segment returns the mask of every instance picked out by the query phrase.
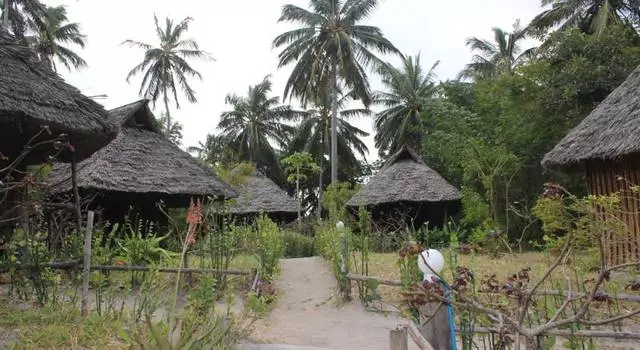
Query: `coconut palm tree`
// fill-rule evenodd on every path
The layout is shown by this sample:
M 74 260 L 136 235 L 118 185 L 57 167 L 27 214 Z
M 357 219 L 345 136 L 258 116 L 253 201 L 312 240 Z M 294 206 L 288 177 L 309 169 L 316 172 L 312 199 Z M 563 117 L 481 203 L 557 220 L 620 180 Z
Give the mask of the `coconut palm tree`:
M 63 6 L 51 7 L 47 6 L 42 18 L 42 24 L 38 29 L 37 35 L 33 39 L 33 47 L 38 52 L 41 59 L 49 64 L 54 71 L 56 71 L 55 59 L 60 60 L 70 71 L 72 68 L 83 68 L 87 66 L 87 62 L 64 44 L 75 44 L 84 49 L 86 42 L 86 36 L 81 32 L 79 23 L 68 23 L 66 8 Z
M 227 164 L 236 162 L 238 161 L 228 139 L 222 135 L 207 134 L 205 142 L 200 141 L 197 146 L 191 146 L 187 148 L 188 152 L 196 154 L 198 159 L 211 166 L 223 163 Z
M 278 148 L 283 149 L 287 145 L 294 130 L 292 126 L 285 124 L 284 121 L 292 121 L 300 117 L 302 113 L 292 110 L 289 106 L 279 105 L 279 97 L 270 97 L 272 86 L 269 74 L 258 85 L 248 87 L 247 96 L 239 96 L 235 94 L 227 95 L 225 102 L 231 106 L 232 110 L 221 113 L 218 126 L 224 138 L 230 141 L 230 145 L 235 149 L 241 161 L 256 163 L 259 168 L 269 168 L 272 174 L 278 165 L 277 149 L 270 142 L 274 142 Z
M 535 48 L 532 48 L 522 51 L 520 47 L 519 42 L 525 38 L 526 32 L 520 25 L 519 19 L 514 23 L 512 32 L 507 32 L 499 28 L 493 28 L 494 38 L 494 42 L 475 37 L 471 37 L 466 40 L 466 44 L 474 51 L 480 52 L 472 57 L 472 63 L 467 64 L 464 70 L 459 74 L 459 78 L 469 78 L 474 79 L 493 78 L 505 74 L 511 74 L 516 66 L 533 56 Z
M 561 30 L 577 27 L 585 33 L 594 34 L 599 34 L 603 32 L 606 27 L 612 24 L 625 24 L 636 27 L 640 26 L 640 0 L 541 0 L 542 7 L 551 5 L 551 8 L 542 12 L 534 18 L 528 28 L 534 34 L 542 35 L 552 28 L 557 27 Z
M 374 126 L 376 132 L 375 139 L 375 144 L 381 156 L 390 153 L 395 153 L 404 143 L 416 149 L 420 148 L 424 129 L 421 122 L 421 115 L 426 105 L 437 95 L 437 87 L 434 81 L 436 68 L 440 62 L 435 62 L 429 71 L 425 72 L 420 63 L 420 54 L 413 57 L 406 57 L 399 68 L 387 65 L 381 70 L 382 82 L 387 90 L 374 93 L 374 103 L 383 106 L 385 109 L 376 114 Z
M 171 131 L 171 117 L 169 109 L 169 100 L 173 98 L 176 108 L 180 108 L 178 96 L 179 89 L 190 103 L 197 103 L 196 94 L 189 82 L 189 78 L 195 78 L 202 80 L 201 74 L 191 67 L 189 60 L 196 59 L 213 60 L 210 54 L 200 49 L 196 41 L 192 39 L 184 39 L 183 35 L 188 31 L 192 18 L 188 17 L 176 24 L 169 18 L 165 19 L 164 27 L 160 26 L 157 17 L 154 13 L 154 20 L 156 32 L 159 41 L 159 45 L 155 47 L 149 44 L 133 40 L 126 40 L 122 44 L 145 50 L 143 60 L 129 72 L 126 79 L 128 83 L 133 76 L 143 73 L 143 77 L 140 87 L 139 94 L 150 99 L 154 108 L 157 100 L 162 97 L 167 118 L 165 131 Z
M 175 121 L 167 122 L 167 118 L 168 118 L 166 113 L 161 113 L 161 114 L 157 121 L 160 126 L 161 132 L 173 143 L 178 146 L 182 145 L 183 133 L 182 135 L 183 129 L 183 125 L 179 121 Z M 167 126 L 169 128 L 167 131 Z
M 25 37 L 27 34 L 38 32 L 38 29 L 42 27 L 43 23 L 44 14 L 46 11 L 46 6 L 40 0 L 0 0 L 2 11 L 2 21 L 3 25 L 6 29 L 10 29 L 17 38 L 26 44 Z
M 378 4 L 378 0 L 310 0 L 310 11 L 294 5 L 284 5 L 278 22 L 294 22 L 300 27 L 284 33 L 274 38 L 273 47 L 284 47 L 279 55 L 279 68 L 295 62 L 295 66 L 286 84 L 284 98 L 297 97 L 305 107 L 307 101 L 313 102 L 320 90 L 328 90 L 331 97 L 331 133 L 333 141 L 331 145 L 331 183 L 337 182 L 338 139 L 336 135 L 338 126 L 338 92 L 340 85 L 348 88 L 368 107 L 371 101 L 371 93 L 365 68 L 382 64 L 373 51 L 384 54 L 399 52 L 377 27 L 361 24 L 372 12 Z
M 330 131 L 331 123 L 331 108 L 327 97 L 324 101 L 318 101 L 315 108 L 305 111 L 301 123 L 297 126 L 296 131 L 289 145 L 290 152 L 305 151 L 311 154 L 320 168 L 318 187 L 318 214 L 320 214 L 320 198 L 323 188 L 323 178 L 325 166 L 325 156 L 330 153 L 331 135 Z M 338 103 L 337 138 L 338 151 L 341 156 L 340 160 L 341 168 L 346 169 L 358 168 L 361 164 L 357 157 L 358 155 L 364 159 L 369 150 L 361 138 L 369 136 L 369 134 L 350 123 L 353 118 L 361 117 L 370 115 L 371 111 L 366 108 L 345 109 L 352 101 L 352 94 L 341 94 Z

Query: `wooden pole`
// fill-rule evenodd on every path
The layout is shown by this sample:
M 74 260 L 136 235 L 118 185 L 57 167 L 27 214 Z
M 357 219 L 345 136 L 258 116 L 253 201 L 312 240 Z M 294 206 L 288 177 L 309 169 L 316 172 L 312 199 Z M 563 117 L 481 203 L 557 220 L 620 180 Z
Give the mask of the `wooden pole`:
M 408 333 L 406 327 L 399 327 L 394 330 L 390 330 L 390 350 L 408 350 Z
M 83 255 L 83 287 L 82 291 L 81 312 L 81 316 L 88 316 L 89 285 L 89 279 L 91 267 L 91 255 L 92 233 L 93 229 L 94 213 L 93 211 L 89 211 L 87 217 L 87 228 L 85 233 L 85 237 Z
M 431 320 L 425 324 L 421 324 L 418 328 L 423 337 L 425 338 L 434 349 L 445 350 L 449 350 L 453 349 L 453 345 L 451 341 L 451 332 L 447 307 L 440 302 L 428 302 L 419 308 L 420 317 Z
M 71 164 L 71 173 L 72 187 L 74 199 L 74 203 L 76 218 L 76 234 L 81 236 L 82 228 L 82 223 L 81 212 L 80 199 L 79 192 L 77 184 L 77 164 L 75 154 L 73 154 Z

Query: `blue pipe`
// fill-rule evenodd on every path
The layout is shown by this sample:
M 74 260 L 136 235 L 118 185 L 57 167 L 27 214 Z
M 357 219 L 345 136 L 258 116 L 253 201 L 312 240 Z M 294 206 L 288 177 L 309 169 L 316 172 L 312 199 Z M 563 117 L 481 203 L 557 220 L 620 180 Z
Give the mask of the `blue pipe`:
M 445 293 L 445 297 L 447 300 L 447 304 L 448 318 L 450 330 L 450 337 L 452 348 L 453 350 L 457 350 L 456 336 L 454 319 L 453 308 L 451 301 L 450 291 L 447 285 L 444 281 L 439 281 L 442 283 Z

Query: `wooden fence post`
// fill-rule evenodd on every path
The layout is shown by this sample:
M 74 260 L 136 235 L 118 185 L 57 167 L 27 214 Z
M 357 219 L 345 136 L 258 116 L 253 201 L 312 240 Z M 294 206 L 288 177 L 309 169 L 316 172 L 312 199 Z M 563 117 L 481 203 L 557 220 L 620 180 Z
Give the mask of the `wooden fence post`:
M 94 211 L 88 211 L 87 220 L 87 228 L 86 228 L 84 245 L 83 254 L 83 284 L 82 289 L 81 312 L 81 316 L 88 316 L 89 287 L 89 280 L 91 265 L 91 255 L 92 235 L 94 219 Z
M 447 306 L 440 302 L 428 302 L 419 308 L 420 318 L 429 320 L 426 324 L 419 324 L 418 328 L 423 337 L 429 342 L 434 349 L 445 350 L 449 350 L 453 349 L 453 345 L 451 342 L 451 332 L 448 313 Z
M 399 327 L 394 330 L 390 330 L 390 350 L 408 350 L 408 334 L 407 327 Z

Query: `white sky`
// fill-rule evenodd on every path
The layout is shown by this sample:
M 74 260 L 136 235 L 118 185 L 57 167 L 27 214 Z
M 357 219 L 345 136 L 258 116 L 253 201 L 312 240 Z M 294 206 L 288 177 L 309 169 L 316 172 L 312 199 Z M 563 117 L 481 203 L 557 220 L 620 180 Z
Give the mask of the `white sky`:
M 214 132 L 221 112 L 229 109 L 223 102 L 227 93 L 244 94 L 249 85 L 257 84 L 267 74 L 273 74 L 274 94 L 281 96 L 291 68 L 277 69 L 277 50 L 273 50 L 271 44 L 274 37 L 292 26 L 277 23 L 282 5 L 290 3 L 307 8 L 308 0 L 243 0 L 221 1 L 189 0 L 174 1 L 164 0 L 43 0 L 50 5 L 66 4 L 70 20 L 81 24 L 84 32 L 88 37 L 87 48 L 76 51 L 88 62 L 89 68 L 70 73 L 60 64 L 59 71 L 65 79 L 88 95 L 106 94 L 108 98 L 97 101 L 109 109 L 137 100 L 141 77 L 133 78 L 130 85 L 125 80 L 127 73 L 142 60 L 142 50 L 121 46 L 121 42 L 127 39 L 139 40 L 153 45 L 157 43 L 153 21 L 153 12 L 162 20 L 168 15 L 178 21 L 190 15 L 194 20 L 187 36 L 196 39 L 201 47 L 216 57 L 216 62 L 194 62 L 192 66 L 203 75 L 203 82 L 194 80 L 191 85 L 196 91 L 200 103 L 190 104 L 183 98 L 180 111 L 172 111 L 172 117 L 183 123 L 184 148 L 204 140 L 206 134 Z M 437 60 L 441 61 L 437 71 L 439 81 L 454 78 L 473 55 L 465 45 L 465 39 L 470 36 L 492 39 L 491 27 L 510 29 L 517 18 L 525 26 L 540 10 L 540 0 L 463 0 L 455 2 L 428 0 L 381 0 L 379 7 L 366 23 L 380 27 L 385 35 L 405 54 L 421 53 L 421 63 L 426 70 Z M 353 123 L 372 134 L 365 140 L 370 150 L 368 161 L 377 159 L 377 152 L 373 147 L 372 118 L 364 118 Z M 378 79 L 373 77 L 371 84 L 374 89 L 381 88 Z M 155 111 L 158 116 L 163 107 L 158 103 Z

